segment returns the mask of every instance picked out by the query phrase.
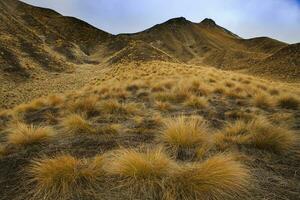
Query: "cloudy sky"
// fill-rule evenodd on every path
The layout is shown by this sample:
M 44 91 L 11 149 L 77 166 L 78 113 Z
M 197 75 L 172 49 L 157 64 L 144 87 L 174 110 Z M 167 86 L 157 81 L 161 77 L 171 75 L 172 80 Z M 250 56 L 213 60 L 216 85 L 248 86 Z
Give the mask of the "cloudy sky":
M 38 6 L 51 8 L 59 12 L 64 15 L 77 17 L 101 29 L 114 34 L 123 33 L 129 33 L 141 31 L 154 25 L 165 21 L 171 18 L 182 16 L 194 22 L 199 22 L 205 18 L 212 18 L 220 25 L 245 38 L 261 36 L 267 36 L 291 43 L 295 43 L 300 42 L 300 0 L 22 0 L 25 2 Z

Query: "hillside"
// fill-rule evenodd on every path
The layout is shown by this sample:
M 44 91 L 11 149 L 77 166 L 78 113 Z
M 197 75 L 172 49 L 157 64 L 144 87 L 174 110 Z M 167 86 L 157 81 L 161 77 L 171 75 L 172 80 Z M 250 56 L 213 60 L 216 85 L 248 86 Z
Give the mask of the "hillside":
M 54 11 L 47 9 L 30 6 L 19 1 L 13 0 L 0 2 L 0 33 L 0 49 L 1 53 L 0 56 L 1 70 L 9 74 L 15 74 L 27 77 L 34 72 L 49 71 L 55 71 L 59 72 L 69 70 L 76 64 L 90 62 L 88 56 L 96 46 L 108 38 L 111 35 L 95 28 L 80 20 L 69 17 L 64 17 Z
M 282 48 L 270 56 L 261 61 L 257 66 L 257 67 L 252 69 L 256 74 L 260 73 L 266 75 L 272 76 L 276 75 L 279 78 L 283 80 L 288 79 L 299 79 L 300 75 L 300 43 L 289 45 Z
M 197 24 L 182 17 L 169 20 L 139 33 L 114 35 L 98 29 L 78 19 L 62 15 L 52 10 L 31 6 L 16 0 L 0 1 L 0 200 L 290 200 L 299 199 L 300 193 L 300 91 L 299 86 L 300 44 L 288 44 L 266 37 L 244 39 L 217 24 L 211 19 L 205 19 Z
M 298 138 L 300 129 L 300 89 L 242 74 L 205 67 L 160 61 L 153 61 L 113 65 L 84 88 L 59 95 L 50 95 L 2 112 L 0 118 L 0 199 L 65 200 L 90 199 L 94 200 L 145 199 L 158 200 L 162 199 L 185 200 L 230 200 L 297 199 L 299 195 L 300 178 L 297 172 L 300 163 Z

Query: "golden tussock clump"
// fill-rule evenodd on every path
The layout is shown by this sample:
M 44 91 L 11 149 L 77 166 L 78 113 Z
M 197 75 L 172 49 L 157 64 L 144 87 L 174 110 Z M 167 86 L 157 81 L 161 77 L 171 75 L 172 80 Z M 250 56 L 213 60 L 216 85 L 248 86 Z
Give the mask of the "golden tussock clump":
M 144 153 L 142 153 L 132 149 L 128 149 L 120 150 L 114 153 L 109 164 L 106 169 L 107 173 L 111 176 L 115 176 L 121 181 L 120 184 L 130 190 L 129 194 L 130 198 L 135 198 L 131 196 L 138 196 L 144 198 L 157 199 L 161 198 L 163 191 L 162 185 L 168 174 L 176 165 L 160 148 L 153 150 L 148 150 Z
M 64 130 L 69 133 L 82 133 L 80 132 L 94 133 L 95 130 L 94 129 L 88 121 L 82 116 L 78 114 L 71 114 L 63 118 L 61 124 Z
M 79 99 L 78 99 L 74 102 L 69 103 L 69 107 L 72 112 L 84 113 L 88 113 L 89 114 L 95 112 L 97 112 L 97 107 L 98 97 L 96 96 L 90 96 Z
M 192 148 L 198 145 L 204 144 L 205 143 L 209 140 L 208 129 L 205 122 L 201 119 L 197 117 L 190 117 L 190 118 L 183 116 L 181 116 L 174 119 L 170 119 L 165 121 L 165 126 L 164 128 L 159 136 L 159 140 L 164 143 L 168 146 L 178 148 Z
M 31 144 L 44 142 L 50 140 L 54 135 L 54 131 L 52 128 L 48 127 L 40 127 L 26 124 L 18 122 L 18 123 L 9 129 L 9 133 L 7 137 L 7 141 L 9 144 L 18 145 L 27 145 Z
M 228 125 L 220 134 L 216 135 L 216 142 L 221 148 L 226 147 L 227 144 L 233 143 L 241 145 L 247 145 L 255 147 L 260 149 L 264 149 L 276 152 L 282 152 L 290 150 L 293 148 L 297 138 L 295 134 L 290 130 L 284 127 L 276 126 L 272 124 L 264 118 L 258 118 L 248 122 L 242 121 L 244 120 L 239 120 L 233 123 Z
M 139 112 L 139 108 L 138 108 L 137 104 L 131 103 L 127 104 L 123 103 L 119 103 L 118 101 L 112 100 L 110 101 L 105 101 L 100 103 L 99 108 L 100 106 L 100 111 L 105 113 L 108 114 L 123 115 L 127 115 L 134 114 L 138 112 Z
M 300 103 L 300 99 L 290 95 L 286 95 L 279 97 L 277 104 L 280 108 L 291 109 L 297 109 L 299 107 Z
M 157 110 L 164 111 L 170 111 L 174 108 L 173 107 L 170 103 L 161 101 L 155 101 L 154 106 Z
M 97 181 L 101 180 L 104 175 L 104 172 L 102 168 L 104 163 L 104 160 L 102 156 L 97 156 L 94 158 L 89 160 L 85 159 L 78 159 L 69 155 L 64 155 L 51 158 L 34 160 L 31 164 L 28 169 L 28 173 L 31 178 L 30 181 L 34 184 L 33 195 L 36 199 L 42 198 L 43 199 L 68 199 L 74 195 L 82 195 L 83 191 L 83 187 L 86 188 L 92 188 L 96 186 Z
M 184 104 L 185 106 L 197 109 L 205 108 L 209 106 L 208 100 L 207 99 L 203 97 L 192 96 L 186 100 Z
M 48 105 L 53 106 L 57 106 L 63 104 L 65 100 L 63 96 L 57 95 L 52 95 L 46 98 L 48 99 L 46 101 Z
M 122 131 L 124 131 L 124 128 L 122 124 L 108 124 L 110 125 L 106 125 L 99 127 L 97 127 L 95 131 L 98 134 L 117 134 L 121 132 Z
M 174 171 L 174 174 L 172 174 L 172 178 L 174 181 L 174 188 L 172 188 L 175 199 L 199 199 L 208 200 L 213 199 L 218 200 L 237 199 L 241 199 L 248 194 L 249 188 L 249 184 L 251 179 L 249 170 L 243 165 L 235 160 L 233 156 L 229 155 L 217 155 L 210 158 L 203 162 L 198 163 L 186 164 L 181 167 L 181 169 Z
M 270 108 L 274 107 L 274 102 L 270 96 L 262 92 L 258 92 L 260 93 L 256 93 L 253 98 L 253 103 L 256 107 L 263 108 Z
M 14 108 L 14 112 L 17 114 L 24 113 L 36 110 L 46 105 L 47 104 L 45 99 L 41 98 L 40 99 L 36 99 L 31 102 L 27 104 L 21 104 Z

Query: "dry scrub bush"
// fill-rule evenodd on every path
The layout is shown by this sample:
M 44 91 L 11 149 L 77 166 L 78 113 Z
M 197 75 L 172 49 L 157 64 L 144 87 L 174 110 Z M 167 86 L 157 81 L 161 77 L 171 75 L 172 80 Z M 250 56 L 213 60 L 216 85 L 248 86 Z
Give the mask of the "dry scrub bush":
M 85 189 L 93 188 L 97 186 L 97 182 L 101 180 L 104 175 L 103 167 L 104 161 L 103 156 L 97 156 L 92 159 L 78 159 L 73 157 L 69 155 L 64 155 L 53 158 L 49 158 L 34 160 L 31 164 L 28 169 L 28 173 L 31 178 L 30 182 L 34 184 L 34 188 L 32 192 L 34 199 L 44 199 L 48 200 L 53 199 L 58 199 L 62 200 L 77 196 L 77 198 L 83 194 Z
M 7 137 L 7 141 L 9 144 L 18 145 L 27 145 L 44 142 L 50 140 L 54 135 L 54 131 L 52 128 L 48 127 L 41 127 L 30 125 L 25 124 L 19 122 L 9 129 L 9 133 Z
M 247 122 L 239 120 L 231 124 L 224 128 L 220 134 L 216 135 L 216 142 L 219 147 L 223 148 L 227 146 L 232 143 L 242 145 L 252 146 L 260 149 L 264 149 L 276 152 L 282 152 L 290 150 L 293 148 L 296 141 L 296 137 L 294 133 L 286 128 L 279 126 L 274 125 L 270 123 L 270 122 L 263 118 L 258 118 Z
M 95 131 L 93 127 L 91 125 L 85 118 L 85 117 L 78 114 L 71 114 L 63 118 L 61 124 L 64 130 L 68 133 L 83 133 L 85 132 L 90 133 L 94 133 Z

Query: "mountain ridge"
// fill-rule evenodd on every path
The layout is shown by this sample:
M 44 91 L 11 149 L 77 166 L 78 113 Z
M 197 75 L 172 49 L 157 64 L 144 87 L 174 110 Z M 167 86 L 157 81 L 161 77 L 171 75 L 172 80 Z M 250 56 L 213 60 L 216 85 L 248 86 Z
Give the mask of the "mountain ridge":
M 266 58 L 281 54 L 275 54 L 283 48 L 288 48 L 289 44 L 267 37 L 244 39 L 217 24 L 214 20 L 207 18 L 198 23 L 192 22 L 183 17 L 174 18 L 153 26 L 143 31 L 135 33 L 114 35 L 99 29 L 77 18 L 64 16 L 53 10 L 34 6 L 15 0 L 10 1 L 4 1 L 0 3 L 2 29 L 0 29 L 4 36 L 0 37 L 0 42 L 5 45 L 0 46 L 1 52 L 0 57 L 1 69 L 8 74 L 20 74 L 24 77 L 29 77 L 34 72 L 55 71 L 60 72 L 76 70 L 76 65 L 81 64 L 111 64 L 111 60 L 122 62 L 136 61 L 135 57 L 144 60 L 161 60 L 170 61 L 169 59 L 190 64 L 207 65 L 223 69 L 241 69 L 259 74 L 260 70 L 265 71 L 262 66 L 268 66 L 273 75 L 280 78 L 282 73 L 286 73 L 288 77 L 296 78 L 300 76 L 298 68 L 293 65 L 291 71 L 288 66 L 280 73 L 275 68 L 279 68 Z M 298 63 L 296 56 L 291 56 L 285 63 Z M 140 50 L 148 52 L 145 59 L 141 55 Z M 127 59 L 112 58 L 116 55 L 122 55 Z M 136 56 L 129 56 L 132 50 Z M 158 52 L 163 53 L 160 57 Z M 283 56 L 280 60 L 285 60 Z M 133 45 L 136 49 L 132 49 Z

